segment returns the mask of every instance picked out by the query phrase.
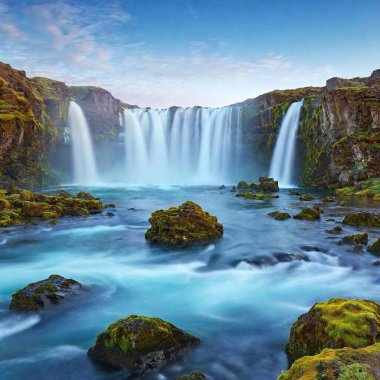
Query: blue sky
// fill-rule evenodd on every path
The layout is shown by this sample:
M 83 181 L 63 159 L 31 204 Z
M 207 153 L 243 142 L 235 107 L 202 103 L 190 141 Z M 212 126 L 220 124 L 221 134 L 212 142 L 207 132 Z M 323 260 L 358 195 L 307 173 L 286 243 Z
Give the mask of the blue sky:
M 0 0 L 0 60 L 9 63 L 16 68 L 25 70 L 29 76 L 44 76 L 64 81 L 70 85 L 96 85 L 108 89 L 117 97 L 128 103 L 161 108 L 173 105 L 188 106 L 196 105 L 221 106 L 237 102 L 272 90 L 324 84 L 325 80 L 333 76 L 351 77 L 356 76 L 367 76 L 375 69 L 380 68 L 380 0 L 159 0 L 89 1 Z

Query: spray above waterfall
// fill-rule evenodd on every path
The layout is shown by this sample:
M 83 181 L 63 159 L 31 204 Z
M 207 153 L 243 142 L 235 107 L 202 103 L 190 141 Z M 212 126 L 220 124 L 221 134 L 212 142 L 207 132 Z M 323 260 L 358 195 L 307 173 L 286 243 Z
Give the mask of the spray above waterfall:
M 294 176 L 295 156 L 297 133 L 299 125 L 300 113 L 303 104 L 303 100 L 295 102 L 290 105 L 281 124 L 279 135 L 278 135 L 272 160 L 270 170 L 270 176 L 279 181 L 280 186 L 285 188 L 294 187 Z
M 191 108 L 174 108 L 162 110 L 142 109 L 123 109 L 121 120 L 125 129 L 124 136 L 125 158 L 125 181 L 129 183 L 194 184 L 212 184 L 231 183 L 238 180 L 238 172 L 241 161 L 241 141 L 242 137 L 241 122 L 241 109 L 237 107 L 228 107 L 216 109 L 195 107 Z
M 71 100 L 69 109 L 68 118 L 70 128 L 73 157 L 74 177 L 75 183 L 91 185 L 98 182 L 98 177 L 95 157 L 89 127 L 84 114 L 80 106 L 75 102 Z

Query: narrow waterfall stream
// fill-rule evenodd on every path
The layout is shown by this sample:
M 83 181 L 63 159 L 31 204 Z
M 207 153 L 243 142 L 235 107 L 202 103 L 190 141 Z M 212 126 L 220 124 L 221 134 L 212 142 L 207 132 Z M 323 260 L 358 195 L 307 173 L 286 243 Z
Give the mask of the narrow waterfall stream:
M 125 130 L 124 137 L 126 174 L 126 182 L 144 184 L 152 183 L 165 184 L 213 184 L 232 183 L 239 180 L 238 172 L 241 154 L 242 129 L 241 124 L 241 109 L 237 107 L 229 107 L 214 109 L 195 107 L 191 108 L 174 108 L 161 110 L 145 109 L 123 109 L 121 120 Z
M 303 102 L 303 100 L 295 102 L 290 105 L 281 124 L 280 131 L 277 139 L 275 148 L 271 163 L 270 172 L 270 177 L 272 177 L 279 181 L 279 185 L 283 188 L 287 188 L 294 187 L 294 174 L 295 156 L 297 133 L 299 124 L 300 114 Z
M 95 157 L 89 127 L 84 114 L 80 106 L 75 101 L 71 101 L 68 115 L 68 119 L 70 127 L 72 147 L 73 156 L 74 180 L 76 184 L 96 184 L 98 181 L 98 177 Z

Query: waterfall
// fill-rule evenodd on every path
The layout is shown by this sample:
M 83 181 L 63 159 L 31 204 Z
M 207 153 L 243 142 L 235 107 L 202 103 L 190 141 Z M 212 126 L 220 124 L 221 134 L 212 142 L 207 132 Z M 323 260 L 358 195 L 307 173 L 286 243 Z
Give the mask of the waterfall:
M 292 103 L 288 109 L 282 122 L 280 127 L 280 131 L 277 139 L 270 169 L 270 177 L 271 177 L 279 181 L 279 185 L 284 188 L 294 187 L 294 177 L 295 155 L 296 143 L 301 107 L 302 109 L 303 100 Z
M 242 130 L 241 125 L 241 107 L 227 107 L 215 109 L 197 107 L 187 108 L 174 108 L 161 110 L 145 109 L 122 109 L 121 121 L 124 127 L 125 165 L 125 181 L 129 183 L 148 184 L 212 184 L 233 183 L 239 180 L 239 172 L 241 161 Z
M 76 184 L 93 184 L 98 182 L 98 178 L 95 157 L 92 143 L 88 124 L 81 108 L 76 102 L 72 101 L 71 100 L 69 109 L 68 118 L 70 129 L 73 155 L 74 173 L 74 179 Z

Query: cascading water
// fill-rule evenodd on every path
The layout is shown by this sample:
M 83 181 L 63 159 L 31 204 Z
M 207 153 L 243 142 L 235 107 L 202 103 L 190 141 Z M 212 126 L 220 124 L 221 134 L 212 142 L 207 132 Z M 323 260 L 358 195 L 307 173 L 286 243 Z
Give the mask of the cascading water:
M 301 107 L 302 109 L 303 100 L 292 103 L 286 113 L 281 125 L 274 152 L 272 159 L 270 170 L 270 177 L 271 177 L 279 181 L 279 185 L 284 188 L 290 188 L 295 186 L 293 182 L 294 180 L 294 171 L 296 143 Z
M 121 120 L 125 129 L 124 138 L 126 170 L 126 179 L 127 183 L 194 184 L 212 184 L 231 183 L 238 180 L 241 151 L 242 130 L 241 125 L 241 109 L 237 107 L 227 107 L 216 109 L 195 107 L 191 108 L 174 108 L 162 110 L 142 109 L 123 109 Z
M 74 179 L 77 184 L 93 184 L 98 182 L 97 167 L 88 124 L 81 108 L 76 102 L 72 101 L 71 100 L 69 110 L 68 117 L 70 128 L 73 155 L 74 173 Z

